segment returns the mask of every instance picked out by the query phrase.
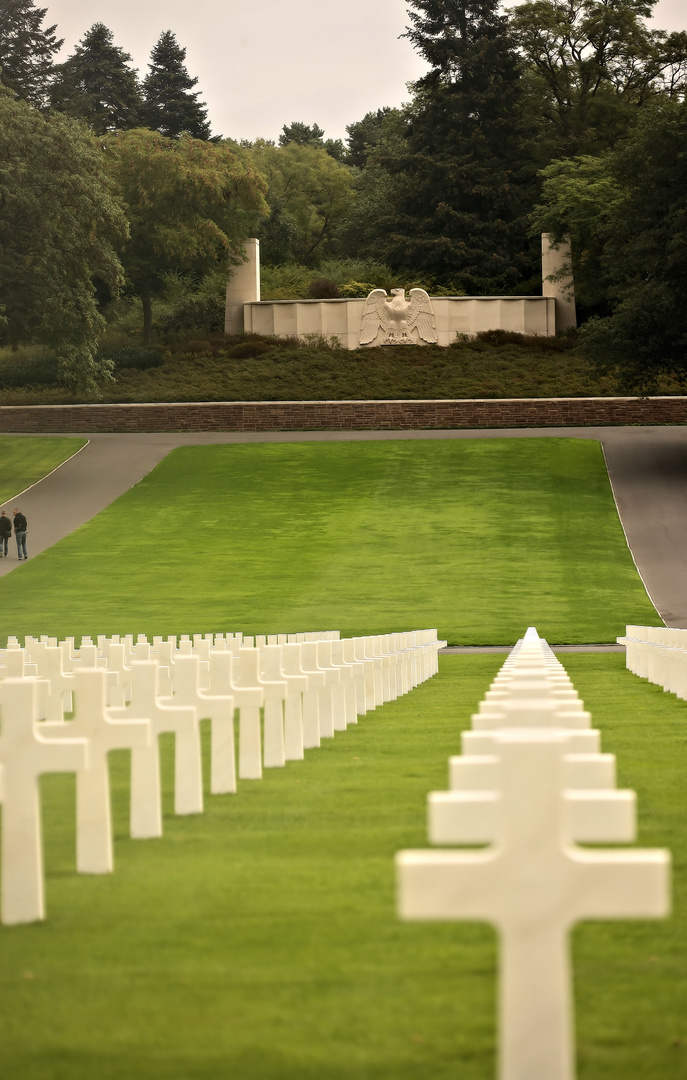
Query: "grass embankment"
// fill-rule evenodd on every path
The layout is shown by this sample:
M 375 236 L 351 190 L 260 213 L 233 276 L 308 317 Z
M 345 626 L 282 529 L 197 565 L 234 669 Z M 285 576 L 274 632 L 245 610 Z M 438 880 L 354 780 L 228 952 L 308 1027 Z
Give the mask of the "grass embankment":
M 477 340 L 456 343 L 449 348 L 412 346 L 393 348 L 333 349 L 324 344 L 311 344 L 247 335 L 233 340 L 218 336 L 193 339 L 150 351 L 137 346 L 116 353 L 116 382 L 102 385 L 102 402 L 146 402 L 264 400 L 424 399 L 612 396 L 624 392 L 614 374 L 600 375 L 574 347 L 573 339 L 524 337 L 516 334 L 489 334 Z M 87 400 L 57 386 L 44 361 L 23 368 L 9 352 L 0 359 L 0 404 L 61 403 Z M 660 394 L 682 393 L 678 384 L 666 377 L 655 389 Z M 135 362 L 142 367 L 125 366 Z
M 38 481 L 79 450 L 88 440 L 81 438 L 0 436 L 0 504 L 6 502 Z
M 212 1080 L 228 1075 L 240 1080 L 453 1080 L 483 1080 L 494 1075 L 495 937 L 485 924 L 401 924 L 395 916 L 394 852 L 406 847 L 426 847 L 426 794 L 447 786 L 447 757 L 460 749 L 459 735 L 504 657 L 442 657 L 440 675 L 405 698 L 384 707 L 284 770 L 269 770 L 261 783 L 241 782 L 236 797 L 208 797 L 203 816 L 171 817 L 171 754 L 164 744 L 165 836 L 156 842 L 128 840 L 128 780 L 125 754 L 112 755 L 117 869 L 112 877 L 76 876 L 74 852 L 74 791 L 72 778 L 51 775 L 43 780 L 48 921 L 42 925 L 0 929 L 0 1073 L 26 1080 Z M 580 656 L 565 659 L 574 681 L 603 734 L 603 748 L 618 753 L 619 784 L 638 790 L 641 845 L 671 847 L 675 866 L 675 916 L 668 921 L 586 923 L 573 936 L 580 1080 L 684 1080 L 687 1074 L 684 1018 L 687 1012 L 685 749 L 687 705 L 624 672 L 622 656 Z
M 338 628 L 345 635 L 380 633 L 431 625 L 452 643 L 511 644 L 533 623 L 551 643 L 611 641 L 629 624 L 659 622 L 631 560 L 614 504 L 600 446 L 592 441 L 547 438 L 229 445 L 177 449 L 149 476 L 89 523 L 14 574 L 0 581 L 0 611 L 13 613 L 0 621 L 2 634 L 175 633 L 242 629 L 245 633 L 269 633 Z

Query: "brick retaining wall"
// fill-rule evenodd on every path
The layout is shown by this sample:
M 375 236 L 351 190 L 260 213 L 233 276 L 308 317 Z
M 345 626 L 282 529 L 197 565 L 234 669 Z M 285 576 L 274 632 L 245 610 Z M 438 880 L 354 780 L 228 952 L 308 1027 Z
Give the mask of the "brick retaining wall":
M 558 398 L 524 399 L 237 402 L 214 403 L 0 406 L 0 433 L 93 432 L 159 432 L 190 431 L 259 432 L 263 431 L 448 429 L 467 428 L 685 424 L 687 420 L 687 396 L 642 398 Z

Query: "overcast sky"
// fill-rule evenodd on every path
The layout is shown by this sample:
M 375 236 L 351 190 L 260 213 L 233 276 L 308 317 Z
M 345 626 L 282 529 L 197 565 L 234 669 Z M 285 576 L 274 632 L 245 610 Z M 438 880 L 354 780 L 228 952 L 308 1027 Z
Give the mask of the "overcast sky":
M 142 76 L 146 73 L 151 49 L 162 31 L 172 30 L 187 53 L 186 63 L 208 108 L 213 133 L 236 139 L 261 137 L 276 139 L 283 125 L 295 121 L 320 124 L 328 137 L 345 137 L 345 127 L 384 105 L 396 106 L 408 99 L 406 83 L 421 76 L 425 67 L 407 40 L 398 40 L 407 25 L 405 0 L 190 0 L 40 0 L 36 5 L 49 7 L 44 25 L 57 24 L 58 36 L 66 39 L 60 59 L 65 59 L 94 22 L 103 22 L 112 30 L 116 44 L 130 53 Z M 687 30 L 686 0 L 657 0 L 653 25 L 668 30 Z

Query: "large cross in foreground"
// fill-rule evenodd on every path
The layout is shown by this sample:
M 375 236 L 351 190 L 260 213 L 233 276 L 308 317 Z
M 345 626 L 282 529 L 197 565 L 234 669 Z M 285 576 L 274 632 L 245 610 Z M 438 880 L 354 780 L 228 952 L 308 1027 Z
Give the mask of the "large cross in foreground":
M 584 919 L 655 918 L 669 914 L 669 853 L 658 850 L 588 850 L 575 846 L 568 832 L 569 815 L 563 803 L 565 735 L 553 730 L 495 732 L 492 751 L 500 758 L 498 840 L 490 848 L 468 851 L 408 851 L 397 854 L 399 917 L 410 920 L 474 920 L 491 922 L 500 932 L 500 977 L 499 1008 L 500 1080 L 571 1080 L 574 1076 L 574 1044 L 572 1036 L 572 1003 L 568 935 L 574 924 Z

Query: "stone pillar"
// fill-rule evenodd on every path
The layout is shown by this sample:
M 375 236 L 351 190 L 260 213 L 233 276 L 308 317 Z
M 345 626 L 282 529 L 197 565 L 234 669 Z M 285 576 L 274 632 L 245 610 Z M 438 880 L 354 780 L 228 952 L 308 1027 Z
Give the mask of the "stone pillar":
M 556 333 L 560 333 L 571 327 L 577 326 L 574 284 L 572 272 L 572 261 L 570 241 L 567 237 L 557 245 L 553 245 L 550 234 L 542 233 L 542 276 L 543 282 L 542 295 L 546 297 L 554 297 L 556 302 Z
M 235 267 L 227 284 L 225 314 L 225 334 L 241 333 L 244 329 L 244 302 L 260 301 L 260 245 L 258 239 L 254 238 L 245 241 L 244 248 L 246 257 L 246 261 Z

